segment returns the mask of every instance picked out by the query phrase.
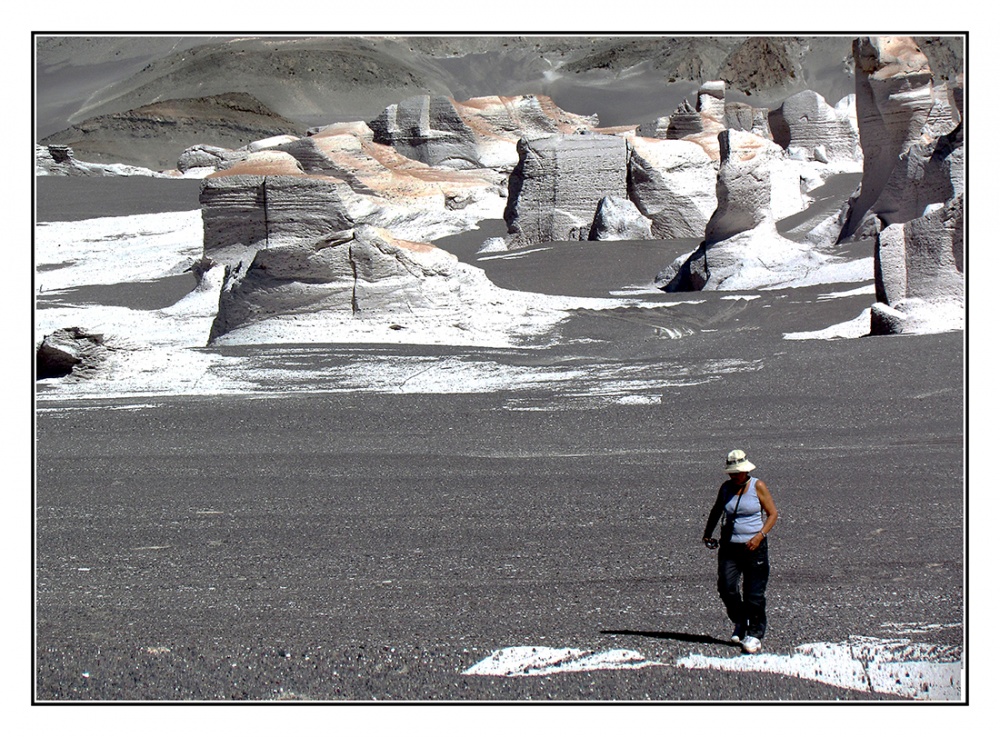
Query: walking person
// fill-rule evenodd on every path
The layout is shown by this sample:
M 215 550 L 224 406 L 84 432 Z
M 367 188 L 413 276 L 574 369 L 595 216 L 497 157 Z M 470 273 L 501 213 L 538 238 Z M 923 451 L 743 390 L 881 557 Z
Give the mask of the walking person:
M 765 592 L 769 574 L 767 535 L 777 522 L 778 512 L 767 486 L 759 479 L 749 474 L 757 467 L 748 460 L 743 450 L 733 450 L 727 456 L 726 471 L 730 479 L 722 484 L 708 518 L 703 535 L 703 543 L 711 549 L 718 548 L 718 590 L 734 628 L 731 641 L 740 644 L 745 653 L 760 652 L 766 629 Z M 719 519 L 724 518 L 719 541 L 712 536 Z M 742 596 L 740 586 L 742 576 Z

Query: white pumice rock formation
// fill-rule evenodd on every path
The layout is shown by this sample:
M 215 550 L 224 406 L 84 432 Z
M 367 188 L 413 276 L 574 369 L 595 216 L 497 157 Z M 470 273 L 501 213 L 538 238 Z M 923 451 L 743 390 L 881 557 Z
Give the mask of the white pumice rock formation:
M 212 346 L 257 343 L 359 342 L 511 346 L 547 330 L 564 317 L 556 298 L 512 292 L 495 287 L 481 270 L 459 261 L 456 257 L 429 244 L 402 240 L 379 228 L 362 225 L 350 231 L 333 234 L 310 245 L 296 244 L 259 251 L 248 268 L 229 268 L 209 342 Z
M 553 241 L 588 240 L 598 203 L 607 195 L 627 199 L 627 169 L 628 153 L 626 139 L 616 136 L 586 133 L 574 135 L 557 135 L 533 141 L 521 140 L 518 144 L 520 159 L 509 180 L 507 205 L 503 215 L 508 227 L 508 247 L 512 249 Z
M 775 195 L 772 179 L 786 177 L 787 169 L 783 149 L 773 142 L 746 131 L 725 130 L 719 137 L 722 158 L 717 183 L 717 207 L 705 228 L 705 241 L 689 257 L 679 259 L 656 276 L 655 284 L 666 291 L 751 289 L 778 285 L 790 282 L 807 270 L 819 267 L 826 260 L 810 247 L 786 239 L 777 232 L 775 215 L 772 205 Z
M 871 310 L 872 335 L 937 332 L 964 328 L 964 223 L 965 183 L 964 126 L 960 112 L 964 101 L 960 88 L 953 90 L 934 83 L 930 62 L 911 37 L 873 37 L 855 40 L 854 47 L 860 139 L 864 154 L 864 171 L 860 188 L 849 204 L 839 239 L 875 235 L 875 271 L 876 301 Z
M 784 190 L 779 183 L 786 174 L 783 149 L 775 143 L 748 132 L 728 130 L 719 135 L 721 162 L 716 186 L 717 206 L 705 229 L 706 243 L 709 247 L 736 234 L 753 229 L 765 221 L 775 221 L 775 214 L 772 205 L 775 186 L 784 196 Z
M 685 99 L 670 116 L 658 118 L 654 121 L 641 124 L 638 128 L 637 135 L 648 138 L 691 141 L 703 147 L 713 161 L 719 162 L 718 135 L 725 129 L 750 131 L 763 138 L 772 138 L 767 108 L 753 108 L 745 103 L 725 101 L 725 82 L 716 80 L 703 83 L 696 96 L 696 107 Z
M 807 90 L 788 97 L 771 117 L 775 140 L 785 148 L 793 158 L 829 164 L 845 164 L 860 171 L 863 155 L 860 145 L 856 121 L 847 105 L 830 106 L 822 96 L 812 91 Z M 780 124 L 781 134 L 776 133 Z
M 630 200 L 614 196 L 607 196 L 601 199 L 594 218 L 589 240 L 607 241 L 612 240 L 641 240 L 652 239 L 651 221 L 643 215 Z
M 531 95 L 507 97 L 499 96 L 481 97 L 459 102 L 447 97 L 423 95 L 410 98 L 389 106 L 369 125 L 373 132 L 375 142 L 390 145 L 403 155 L 430 165 L 459 169 L 495 168 L 509 170 L 519 161 L 516 146 L 518 139 L 532 140 L 554 134 L 593 130 L 597 123 L 596 117 L 575 115 L 562 110 L 547 97 Z
M 911 147 L 920 144 L 932 144 L 937 138 L 954 130 L 961 120 L 945 86 L 935 86 L 930 65 L 927 58 L 910 37 L 867 37 L 854 41 L 854 56 L 856 67 L 856 101 L 860 140 L 864 155 L 864 173 L 858 195 L 852 199 L 841 238 L 878 231 L 882 226 L 906 221 L 912 217 L 897 186 L 890 185 L 890 181 L 901 176 L 897 169 L 909 167 L 907 154 Z
M 292 155 L 281 152 L 254 153 L 228 169 L 204 178 L 200 198 L 204 227 L 204 255 L 216 261 L 233 264 L 250 258 L 258 250 L 300 241 L 311 242 L 331 232 L 351 228 L 360 218 L 372 214 L 376 208 L 367 200 L 355 194 L 348 184 L 334 177 L 306 175 Z
M 828 256 L 817 251 L 807 244 L 801 244 L 785 238 L 778 233 L 772 219 L 760 223 L 751 230 L 740 232 L 710 246 L 703 242 L 691 255 L 678 259 L 658 274 L 654 281 L 656 286 L 668 292 L 693 291 L 726 291 L 776 288 L 800 283 L 807 274 L 818 271 L 830 261 Z
M 877 235 L 875 253 L 877 303 L 872 306 L 871 331 L 874 335 L 938 332 L 964 328 L 964 195 L 960 195 L 944 205 L 931 209 L 924 215 L 904 223 L 888 225 Z
M 245 159 L 249 153 L 246 149 L 232 150 L 216 146 L 199 144 L 185 149 L 179 157 L 177 163 L 177 169 L 182 172 L 187 172 L 198 169 L 206 169 L 212 171 L 217 171 L 231 164 Z
M 275 149 L 252 153 L 204 179 L 201 197 L 205 235 L 205 255 L 224 263 L 248 262 L 257 249 L 293 243 L 310 243 L 333 232 L 347 230 L 362 222 L 391 229 L 398 237 L 431 239 L 473 228 L 480 219 L 500 217 L 504 201 L 496 173 L 486 170 L 468 172 L 437 168 L 406 158 L 387 146 L 376 144 L 354 124 L 327 127 L 313 136 L 282 143 Z
M 661 239 L 700 237 L 717 205 L 716 191 L 717 165 L 701 145 L 685 140 L 662 140 L 637 136 L 629 141 L 628 188 L 629 196 L 642 214 L 651 220 L 653 237 Z

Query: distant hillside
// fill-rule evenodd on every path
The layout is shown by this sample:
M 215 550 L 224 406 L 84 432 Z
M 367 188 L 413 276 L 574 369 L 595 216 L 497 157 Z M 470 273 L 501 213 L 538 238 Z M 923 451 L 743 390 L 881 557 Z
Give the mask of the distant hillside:
M 165 119 L 155 131 L 145 113 L 146 106 L 162 101 L 243 93 L 250 95 L 301 134 L 311 126 L 341 121 L 372 120 L 388 105 L 416 94 L 444 94 L 459 100 L 494 94 L 546 94 L 565 110 L 584 115 L 597 114 L 603 125 L 639 123 L 669 114 L 685 99 L 692 100 L 700 82 L 715 79 L 727 81 L 727 99 L 771 106 L 802 89 L 813 89 L 833 104 L 854 89 L 850 36 L 788 37 L 692 36 L 482 36 L 280 37 L 37 37 L 37 135 L 61 142 L 87 129 L 86 146 L 76 152 L 82 160 L 90 150 L 101 158 L 157 168 L 170 167 L 184 148 L 197 143 L 227 144 L 197 137 L 204 131 L 223 136 L 224 120 L 177 126 Z M 949 38 L 927 46 L 940 76 L 953 76 L 962 64 L 962 38 Z M 128 112 L 141 126 L 141 134 L 128 134 L 126 119 L 114 115 Z M 136 146 L 136 139 L 146 140 L 146 150 Z M 76 134 L 60 133 L 76 124 Z

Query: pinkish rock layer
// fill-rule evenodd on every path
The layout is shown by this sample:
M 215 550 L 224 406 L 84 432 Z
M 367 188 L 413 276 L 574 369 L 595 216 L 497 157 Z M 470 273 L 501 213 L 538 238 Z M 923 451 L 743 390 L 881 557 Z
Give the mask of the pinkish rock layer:
M 459 102 L 447 97 L 423 95 L 407 99 L 387 107 L 379 117 L 369 123 L 376 142 L 391 146 L 404 156 L 431 165 L 460 169 L 489 168 L 505 168 L 509 171 L 518 161 L 516 143 L 521 138 L 532 140 L 545 136 L 593 129 L 597 123 L 596 118 L 575 115 L 559 109 L 548 97 L 531 95 L 511 97 L 491 96 Z

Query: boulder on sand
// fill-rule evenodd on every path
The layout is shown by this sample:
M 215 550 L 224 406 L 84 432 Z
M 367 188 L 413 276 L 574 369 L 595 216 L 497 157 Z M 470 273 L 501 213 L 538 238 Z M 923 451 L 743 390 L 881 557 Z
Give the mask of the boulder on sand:
M 57 330 L 45 337 L 38 346 L 36 352 L 36 379 L 60 378 L 72 375 L 77 378 L 83 378 L 95 371 L 106 358 L 109 350 L 106 346 L 104 336 L 79 327 L 72 327 Z

